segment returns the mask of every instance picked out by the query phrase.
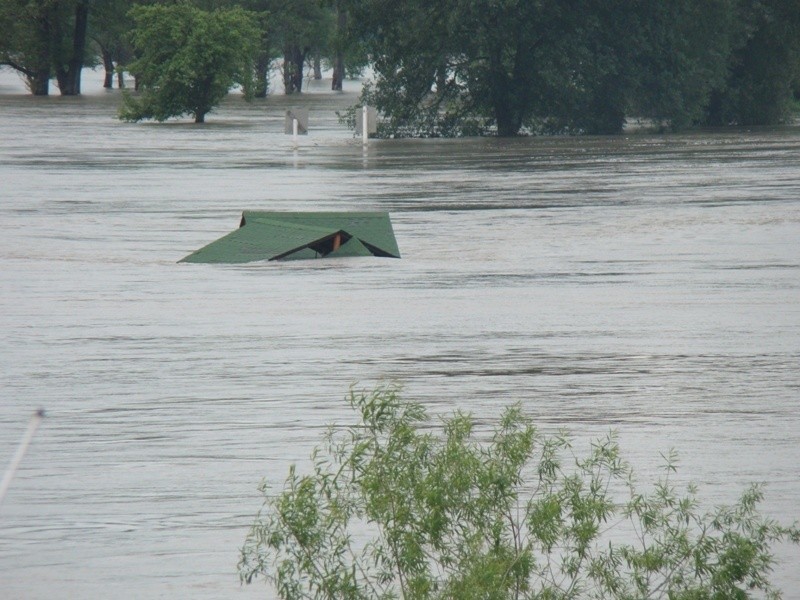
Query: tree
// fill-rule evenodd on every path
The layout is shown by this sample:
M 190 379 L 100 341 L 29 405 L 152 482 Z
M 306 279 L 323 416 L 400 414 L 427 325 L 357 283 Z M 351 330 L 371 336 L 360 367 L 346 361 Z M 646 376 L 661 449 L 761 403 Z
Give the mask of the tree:
M 276 20 L 272 17 L 270 12 L 273 8 L 273 0 L 203 0 L 200 6 L 207 9 L 229 8 L 238 6 L 254 14 L 260 35 L 254 65 L 254 81 L 253 96 L 257 98 L 265 98 L 269 90 L 270 71 L 273 62 L 280 54 L 274 46 Z
M 116 67 L 133 59 L 133 51 L 127 38 L 134 25 L 128 14 L 131 3 L 125 0 L 107 0 L 95 5 L 92 11 L 90 22 L 90 37 L 99 55 L 105 70 L 105 74 L 103 87 L 109 89 L 113 87 L 113 80 L 116 72 L 118 82 L 118 88 L 124 88 L 123 72 Z
M 450 135 L 493 131 L 504 137 L 521 132 L 618 133 L 630 111 L 636 109 L 676 127 L 701 117 L 712 87 L 724 78 L 736 0 L 711 0 L 701 3 L 683 0 L 668 3 L 584 0 L 446 0 L 435 3 L 418 0 L 391 3 L 383 0 L 362 0 L 350 3 L 359 27 L 356 34 L 365 41 L 375 59 L 376 81 L 368 99 L 386 116 L 385 133 L 393 135 Z
M 635 18 L 626 25 L 632 33 L 622 38 L 634 48 L 627 65 L 635 75 L 631 108 L 637 116 L 650 118 L 663 127 L 678 131 L 702 120 L 714 89 L 722 85 L 727 77 L 729 57 L 735 44 L 740 25 L 738 19 L 737 0 L 709 0 L 705 2 L 681 0 L 667 3 L 641 3 L 634 11 Z
M 331 22 L 330 11 L 326 10 L 323 0 L 295 0 L 288 2 L 281 0 L 202 0 L 202 5 L 219 6 L 239 5 L 260 15 L 261 40 L 256 65 L 256 96 L 266 97 L 269 68 L 276 57 L 283 57 L 283 72 L 284 90 L 287 95 L 302 92 L 304 69 L 307 61 L 310 57 L 320 55 L 325 50 Z
M 252 93 L 253 64 L 259 34 L 254 15 L 238 8 L 207 12 L 183 2 L 171 5 L 136 6 L 130 11 L 136 25 L 131 39 L 139 57 L 126 68 L 137 77 L 141 92 L 139 98 L 126 93 L 119 118 L 129 121 L 152 119 L 160 121 L 186 114 L 193 115 L 196 123 L 204 122 L 206 114 L 214 108 L 235 84 L 242 84 L 246 98 Z
M 49 6 L 41 3 L 24 3 L 20 1 L 11 0 L 0 4 L 0 28 L 5 33 L 0 39 L 0 64 L 8 65 L 23 75 L 31 92 L 35 95 L 49 95 L 49 82 L 52 70 L 51 54 L 52 38 L 50 30 L 51 12 Z
M 741 41 L 729 56 L 729 77 L 717 87 L 708 108 L 707 123 L 715 125 L 735 124 L 742 125 L 773 125 L 787 120 L 791 114 L 795 86 L 800 86 L 800 3 L 796 0 L 744 0 L 739 21 Z
M 53 58 L 55 74 L 60 91 L 62 95 L 79 95 L 81 91 L 81 76 L 85 61 L 85 55 L 87 48 L 89 13 L 89 0 L 75 0 L 70 4 L 74 5 L 71 19 L 61 18 L 55 19 L 52 25 L 54 36 L 54 53 Z M 64 4 L 71 3 L 56 3 L 57 10 Z
M 341 0 L 335 0 L 333 8 L 335 15 L 335 31 L 332 44 L 333 50 L 333 71 L 331 89 L 334 91 L 342 91 L 345 74 L 345 51 L 347 43 L 346 39 L 347 23 L 347 11 Z
M 344 79 L 348 77 L 358 77 L 370 63 L 370 58 L 364 40 L 352 32 L 352 21 L 350 14 L 349 0 L 326 0 L 326 5 L 332 14 L 331 19 L 332 24 L 329 42 L 328 56 L 332 72 L 331 90 L 336 91 L 342 91 Z
M 418 0 L 391 3 L 377 0 L 352 5 L 353 21 L 359 25 L 355 31 L 364 39 L 374 58 L 376 84 L 366 99 L 388 117 L 388 133 L 395 135 L 421 134 L 428 135 L 449 134 L 448 123 L 461 124 L 489 119 L 495 124 L 499 135 L 515 135 L 536 107 L 536 90 L 541 90 L 541 70 L 537 68 L 539 50 L 557 47 L 568 51 L 569 46 L 552 35 L 555 27 L 543 27 L 545 13 L 552 3 L 517 0 L 494 2 L 479 0 L 468 2 L 449 1 L 434 3 Z
M 0 26 L 2 26 L 4 41 L 0 41 L 0 64 L 8 65 L 25 75 L 33 95 L 48 95 L 50 77 L 55 74 L 61 95 L 79 95 L 81 86 L 81 72 L 86 60 L 89 13 L 89 0 L 7 0 L 0 4 Z
M 280 598 L 348 599 L 575 599 L 579 598 L 620 599 L 642 598 L 680 600 L 747 598 L 754 592 L 776 593 L 767 578 L 773 564 L 770 544 L 785 540 L 800 542 L 798 527 L 784 527 L 760 516 L 756 508 L 763 495 L 759 486 L 748 489 L 737 504 L 704 515 L 699 508 L 694 486 L 680 493 L 669 479 L 676 466 L 674 455 L 667 456 L 664 475 L 649 493 L 637 491 L 631 469 L 622 459 L 614 436 L 595 442 L 586 458 L 577 457 L 567 435 L 546 436 L 538 432 L 517 405 L 506 409 L 488 440 L 468 415 L 458 413 L 444 421 L 442 435 L 431 431 L 423 406 L 401 400 L 395 387 L 387 386 L 368 393 L 351 393 L 349 401 L 359 418 L 359 424 L 330 431 L 313 455 L 313 473 L 301 476 L 293 466 L 282 491 L 273 497 L 262 484 L 266 500 L 241 551 L 240 576 L 248 583 L 260 575 L 273 582 Z M 613 496 L 614 490 L 626 490 L 629 499 L 621 504 Z M 614 528 L 624 529 L 619 542 L 612 539 Z
M 485 132 L 492 128 L 501 136 L 515 135 L 524 127 L 533 129 L 548 121 L 558 122 L 560 128 L 571 128 L 576 115 L 584 113 L 600 75 L 623 82 L 620 68 L 609 69 L 596 55 L 605 51 L 600 44 L 606 22 L 602 21 L 603 12 L 589 0 L 545 0 L 538 2 L 523 0 L 492 1 L 488 0 L 448 1 L 433 4 L 420 0 L 389 4 L 382 0 L 369 0 L 354 4 L 355 21 L 361 26 L 358 31 L 375 57 L 376 84 L 365 98 L 387 116 L 386 133 L 393 135 L 454 135 Z
M 295 0 L 291 3 L 273 0 L 270 10 L 275 27 L 273 36 L 283 56 L 283 72 L 284 90 L 287 95 L 302 92 L 303 77 L 306 60 L 314 50 L 320 50 L 327 40 L 331 24 L 331 15 L 324 8 L 319 0 Z

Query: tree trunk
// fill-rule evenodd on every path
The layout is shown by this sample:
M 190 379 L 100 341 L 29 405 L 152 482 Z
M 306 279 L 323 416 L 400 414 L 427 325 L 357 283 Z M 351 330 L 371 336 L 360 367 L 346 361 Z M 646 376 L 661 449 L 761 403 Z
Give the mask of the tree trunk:
M 49 95 L 49 86 L 50 74 L 49 69 L 45 69 L 37 74 L 27 78 L 27 85 L 32 94 L 36 96 L 45 96 Z
M 125 70 L 119 66 L 129 63 L 134 57 L 128 46 L 124 43 L 117 42 L 114 47 L 112 58 L 116 66 L 116 71 L 117 81 L 119 89 L 123 89 L 126 87 L 125 80 Z
M 89 0 L 83 0 L 76 5 L 75 19 L 76 19 L 74 32 L 73 45 L 73 54 L 70 63 L 70 69 L 73 89 L 74 93 L 79 95 L 81 92 L 81 78 L 85 52 L 87 41 L 89 6 Z
M 71 54 L 66 61 L 57 60 L 56 75 L 60 90 L 62 95 L 79 95 L 81 91 L 81 73 L 83 66 L 83 59 L 86 45 L 89 8 L 89 0 L 82 0 L 76 4 L 75 13 L 75 20 L 72 38 L 72 47 Z
M 49 95 L 49 85 L 51 74 L 51 55 L 52 41 L 51 18 L 50 11 L 45 9 L 43 14 L 39 14 L 36 20 L 37 22 L 36 33 L 38 37 L 38 54 L 36 60 L 36 65 L 32 71 L 25 70 L 23 71 L 26 75 L 28 87 L 33 95 L 40 96 L 45 96 Z
M 293 85 L 296 92 L 301 94 L 304 73 L 303 71 L 307 54 L 307 50 L 301 50 L 298 48 L 295 55 L 295 61 L 296 67 L 292 73 L 293 79 Z
M 303 69 L 309 48 L 301 48 L 295 44 L 286 48 L 284 52 L 284 65 L 283 70 L 285 94 L 302 93 Z
M 331 89 L 334 91 L 342 91 L 343 87 L 344 71 L 344 60 L 341 53 L 337 53 L 334 64 Z
M 291 72 L 292 73 L 293 64 L 290 56 L 290 52 L 287 48 L 284 52 L 283 65 L 283 73 L 284 93 L 289 96 L 293 91 Z
M 337 40 L 337 46 L 334 59 L 332 82 L 331 89 L 334 91 L 342 91 L 343 82 L 345 75 L 344 53 L 341 47 L 341 42 Z M 341 39 L 345 32 L 347 21 L 347 13 L 344 8 L 337 6 L 337 38 Z
M 255 66 L 255 85 L 254 96 L 258 98 L 264 98 L 267 96 L 269 88 L 269 72 L 270 60 L 266 52 L 258 56 Z
M 313 59 L 313 64 L 314 80 L 322 80 L 321 59 L 319 53 L 316 53 Z
M 513 112 L 511 106 L 509 78 L 502 60 L 502 47 L 500 43 L 496 43 L 490 49 L 489 54 L 491 97 L 497 128 L 497 134 L 501 137 L 509 137 L 517 134 L 518 129 L 514 124 Z
M 101 47 L 101 57 L 105 70 L 103 87 L 106 89 L 113 89 L 114 63 L 110 53 L 105 47 Z

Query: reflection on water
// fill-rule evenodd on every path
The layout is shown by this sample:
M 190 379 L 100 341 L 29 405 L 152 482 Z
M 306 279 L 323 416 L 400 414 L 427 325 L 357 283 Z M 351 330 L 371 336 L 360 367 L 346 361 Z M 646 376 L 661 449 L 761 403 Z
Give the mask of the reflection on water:
M 0 406 L 0 457 L 10 457 L 35 407 L 49 411 L 0 511 L 0 587 L 9 598 L 93 597 L 170 598 L 268 597 L 262 585 L 240 588 L 235 573 L 237 550 L 260 503 L 256 487 L 263 476 L 279 483 L 291 462 L 304 461 L 326 424 L 351 420 L 341 400 L 351 384 L 396 377 L 437 415 L 460 407 L 487 424 L 505 404 L 519 400 L 545 430 L 568 427 L 582 443 L 613 428 L 645 478 L 653 478 L 662 452 L 674 446 L 682 456 L 682 478 L 699 482 L 702 496 L 713 503 L 731 501 L 751 481 L 767 481 L 766 513 L 786 521 L 795 520 L 800 489 L 800 419 L 797 408 L 800 352 L 800 132 L 797 128 L 585 139 L 373 141 L 367 150 L 337 123 L 335 112 L 353 102 L 354 94 L 307 93 L 300 99 L 277 96 L 248 105 L 232 97 L 206 123 L 125 124 L 113 119 L 118 95 L 96 90 L 79 99 L 36 98 L 14 93 L 6 71 L 0 77 L 0 261 L 3 402 Z M 389 210 L 404 259 L 397 261 L 363 259 L 227 266 L 175 264 L 178 259 L 236 227 L 242 210 Z M 283 111 L 298 102 L 309 108 L 311 132 L 295 151 L 283 130 Z M 797 549 L 781 548 L 776 579 L 790 595 L 799 586 Z

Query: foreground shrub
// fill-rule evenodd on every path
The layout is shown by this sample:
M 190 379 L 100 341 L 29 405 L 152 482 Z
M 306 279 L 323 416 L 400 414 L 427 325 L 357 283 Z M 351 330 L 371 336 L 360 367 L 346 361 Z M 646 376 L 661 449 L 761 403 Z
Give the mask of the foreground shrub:
M 331 430 L 313 455 L 313 474 L 300 476 L 292 466 L 282 492 L 272 497 L 262 485 L 266 500 L 241 551 L 240 577 L 248 583 L 260 575 L 273 582 L 281 599 L 534 599 L 551 600 L 572 598 L 701 600 L 780 596 L 767 579 L 774 562 L 769 546 L 778 541 L 800 542 L 800 530 L 765 519 L 756 511 L 763 492 L 758 485 L 747 490 L 736 505 L 701 513 L 694 486 L 679 492 L 669 478 L 675 467 L 675 456 L 666 456 L 663 476 L 647 494 L 637 490 L 630 466 L 622 459 L 614 435 L 595 442 L 586 458 L 576 456 L 566 435 L 546 436 L 538 432 L 517 405 L 505 410 L 489 439 L 480 440 L 471 417 L 458 412 L 444 422 L 441 433 L 430 430 L 426 412 L 420 404 L 402 401 L 395 387 L 386 386 L 369 393 L 350 393 L 349 402 L 360 418 L 358 425 Z M 623 493 L 623 503 L 612 496 Z

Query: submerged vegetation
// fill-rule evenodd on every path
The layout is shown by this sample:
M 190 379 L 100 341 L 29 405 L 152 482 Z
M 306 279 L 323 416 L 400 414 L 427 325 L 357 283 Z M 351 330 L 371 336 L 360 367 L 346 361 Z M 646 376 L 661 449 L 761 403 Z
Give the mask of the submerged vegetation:
M 140 85 L 140 95 L 135 96 L 125 93 L 120 118 L 129 121 L 152 119 L 161 121 L 188 113 L 198 122 L 204 122 L 206 114 L 214 108 L 235 84 L 241 85 L 247 99 L 252 95 L 253 81 L 253 60 L 258 37 L 255 16 L 239 8 L 209 12 L 180 3 L 172 6 L 136 6 L 130 13 L 136 25 L 132 39 L 134 48 L 139 58 L 128 66 Z
M 736 505 L 703 512 L 694 486 L 680 491 L 670 478 L 677 467 L 674 453 L 665 457 L 663 477 L 647 492 L 640 491 L 613 435 L 594 442 L 587 456 L 578 456 L 566 434 L 547 436 L 538 431 L 517 405 L 506 409 L 490 435 L 480 431 L 469 415 L 458 413 L 443 421 L 440 433 L 432 430 L 423 406 L 402 400 L 396 387 L 386 386 L 369 393 L 351 393 L 348 400 L 359 421 L 350 427 L 332 428 L 313 454 L 313 472 L 301 476 L 293 466 L 282 490 L 275 496 L 262 484 L 266 500 L 241 551 L 240 576 L 247 584 L 260 575 L 273 583 L 281 599 L 353 599 L 622 599 L 643 598 L 679 600 L 750 598 L 753 594 L 780 597 L 767 578 L 774 562 L 770 546 L 783 541 L 800 542 L 800 529 L 781 525 L 761 516 L 757 509 L 763 491 L 756 485 L 745 491 Z
M 445 1 L 434 3 L 416 0 L 388 5 L 381 0 L 365 0 L 354 3 L 361 35 L 370 40 L 376 75 L 374 87 L 366 90 L 364 100 L 377 107 L 386 117 L 382 135 L 471 135 L 475 131 L 506 136 L 522 133 L 619 133 L 629 117 L 648 119 L 662 129 L 678 130 L 694 125 L 773 124 L 787 120 L 793 85 L 800 81 L 800 13 L 795 2 L 738 0 L 643 2 L 572 0 Z
M 306 75 L 321 78 L 324 65 L 332 70 L 331 89 L 342 90 L 342 78 L 369 67 L 375 78 L 360 101 L 376 107 L 382 115 L 379 137 L 491 135 L 511 136 L 523 133 L 619 133 L 628 119 L 644 119 L 667 131 L 698 125 L 754 125 L 787 122 L 800 92 L 800 13 L 796 0 L 672 0 L 668 2 L 631 2 L 624 0 L 405 0 L 399 3 L 382 0 L 187 0 L 174 1 L 0 0 L 0 63 L 23 73 L 33 94 L 48 94 L 50 78 L 56 77 L 61 94 L 79 94 L 81 66 L 104 64 L 109 88 L 115 71 L 135 75 L 138 85 L 159 89 L 164 101 L 144 101 L 131 115 L 150 107 L 154 118 L 171 116 L 176 110 L 160 110 L 168 104 L 185 105 L 186 87 L 215 78 L 214 87 L 252 81 L 254 96 L 266 96 L 272 67 L 281 68 L 285 94 L 301 93 Z M 222 42 L 216 37 L 205 44 L 189 37 L 173 53 L 154 56 L 150 44 L 164 33 L 176 41 L 186 34 L 178 18 L 168 31 L 142 14 L 161 9 L 188 15 L 192 8 L 213 14 L 248 11 L 254 43 Z M 248 67 L 228 81 L 217 79 L 218 60 Z M 173 71 L 179 57 L 181 69 Z

